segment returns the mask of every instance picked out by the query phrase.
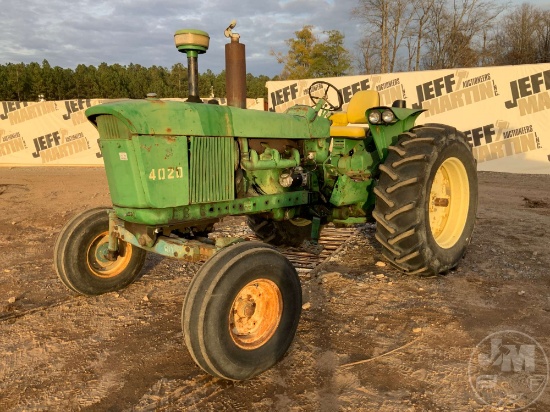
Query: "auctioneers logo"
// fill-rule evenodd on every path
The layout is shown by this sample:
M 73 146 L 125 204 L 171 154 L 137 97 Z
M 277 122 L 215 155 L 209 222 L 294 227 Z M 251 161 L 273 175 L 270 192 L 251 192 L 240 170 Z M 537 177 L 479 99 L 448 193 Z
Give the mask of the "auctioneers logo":
M 60 129 L 33 139 L 33 143 L 36 151 L 31 154 L 35 158 L 41 158 L 43 164 L 58 160 L 62 158 L 69 157 L 77 153 L 90 149 L 90 146 L 86 138 L 82 132 L 71 135 L 68 135 L 68 131 L 65 129 Z
M 73 126 L 87 122 L 87 119 L 85 115 L 85 109 L 86 109 L 92 106 L 91 99 L 77 99 L 75 100 L 66 100 L 65 105 L 66 113 L 62 115 L 64 120 L 67 121 L 71 118 Z
M 540 344 L 527 334 L 510 330 L 490 334 L 478 344 L 472 352 L 468 366 L 468 375 L 470 384 L 476 396 L 481 403 L 504 410 L 521 410 L 536 402 L 547 386 L 549 375 L 549 367 L 548 360 L 544 351 Z
M 55 112 L 57 109 L 56 103 L 52 101 L 47 101 L 35 103 L 33 102 L 22 102 L 6 101 L 2 103 L 2 112 L 0 112 L 0 120 L 9 120 L 10 125 L 14 125 Z
M 546 70 L 529 76 L 520 78 L 510 82 L 511 100 L 504 102 L 507 109 L 519 108 L 520 116 L 536 113 L 550 108 L 550 70 Z
M 6 156 L 14 153 L 23 151 L 27 148 L 26 143 L 20 133 L 18 132 L 6 134 L 5 130 L 0 129 L 0 156 Z
M 527 125 L 520 127 L 510 128 L 510 122 L 503 120 L 497 120 L 496 122 L 477 127 L 464 131 L 466 137 L 472 148 L 473 155 L 479 163 L 541 149 L 542 148 L 540 139 L 533 125 Z
M 380 102 L 380 106 L 391 106 L 395 101 L 400 100 L 407 100 L 405 89 L 399 77 L 388 79 L 382 80 L 382 76 L 372 76 L 372 88 L 379 93 Z
M 418 101 L 411 106 L 415 109 L 426 108 L 425 117 L 439 114 L 453 110 L 492 98 L 498 95 L 496 86 L 491 78 L 491 74 L 487 73 L 473 78 L 469 78 L 469 72 L 465 70 L 458 70 L 455 72 L 429 81 L 416 86 Z

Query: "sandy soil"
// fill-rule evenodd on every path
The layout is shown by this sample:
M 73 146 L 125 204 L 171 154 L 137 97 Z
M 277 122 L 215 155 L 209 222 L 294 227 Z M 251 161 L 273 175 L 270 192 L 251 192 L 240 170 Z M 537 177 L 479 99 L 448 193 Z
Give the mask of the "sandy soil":
M 148 255 L 143 278 L 123 291 L 92 298 L 74 295 L 57 279 L 52 264 L 53 243 L 61 227 L 74 213 L 110 203 L 104 170 L 100 168 L 0 168 L 0 411 L 84 410 L 168 411 L 172 410 L 337 411 L 450 411 L 493 410 L 479 401 L 469 383 L 468 366 L 474 347 L 494 331 L 515 330 L 531 336 L 550 356 L 550 253 L 550 176 L 531 176 L 480 172 L 480 195 L 477 225 L 471 247 L 457 271 L 435 278 L 409 278 L 382 264 L 372 225 L 362 226 L 338 252 L 311 272 L 301 274 L 305 306 L 295 342 L 282 362 L 259 377 L 245 382 L 227 382 L 207 375 L 195 365 L 183 344 L 180 322 L 181 307 L 189 282 L 199 265 Z M 550 411 L 550 395 L 548 387 L 528 410 Z M 240 219 L 230 220 L 236 233 L 247 230 Z

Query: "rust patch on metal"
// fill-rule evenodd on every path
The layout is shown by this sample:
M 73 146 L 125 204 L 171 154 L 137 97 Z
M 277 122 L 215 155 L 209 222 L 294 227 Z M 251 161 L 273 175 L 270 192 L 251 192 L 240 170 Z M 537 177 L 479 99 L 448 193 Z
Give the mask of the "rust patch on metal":
M 205 261 L 211 257 L 215 254 L 217 250 L 213 247 L 208 245 L 203 245 L 198 249 L 200 250 L 200 254 L 201 260 L 203 260 Z
M 449 205 L 449 199 L 445 198 L 435 198 L 433 202 L 434 206 L 441 207 L 448 207 Z

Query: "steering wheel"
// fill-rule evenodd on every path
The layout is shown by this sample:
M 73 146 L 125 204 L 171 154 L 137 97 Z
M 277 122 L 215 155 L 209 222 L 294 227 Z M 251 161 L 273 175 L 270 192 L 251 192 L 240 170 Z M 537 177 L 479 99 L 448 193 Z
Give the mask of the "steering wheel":
M 333 111 L 337 111 L 342 108 L 343 102 L 343 97 L 339 89 L 333 85 L 325 81 L 314 81 L 310 86 L 308 90 L 308 94 L 310 99 L 315 106 L 322 98 L 326 104 L 323 107 L 324 109 L 326 105 L 328 110 Z M 338 100 L 338 105 L 334 105 L 335 94 Z M 329 91 L 330 93 L 330 101 L 329 98 Z

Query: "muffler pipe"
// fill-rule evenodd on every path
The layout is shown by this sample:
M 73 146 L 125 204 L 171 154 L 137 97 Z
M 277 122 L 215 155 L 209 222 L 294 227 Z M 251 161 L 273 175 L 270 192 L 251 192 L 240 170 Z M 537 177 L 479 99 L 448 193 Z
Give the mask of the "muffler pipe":
M 236 33 L 232 33 L 232 29 L 237 25 L 234 19 L 225 31 L 225 36 L 232 40 L 225 45 L 226 75 L 226 82 L 227 104 L 229 106 L 246 109 L 246 68 L 245 45 L 239 42 L 240 35 Z

